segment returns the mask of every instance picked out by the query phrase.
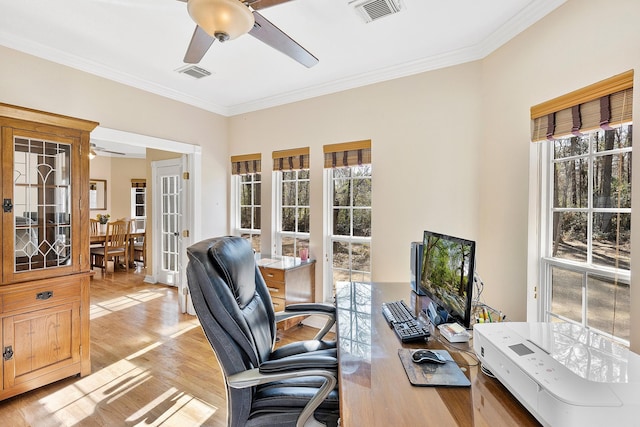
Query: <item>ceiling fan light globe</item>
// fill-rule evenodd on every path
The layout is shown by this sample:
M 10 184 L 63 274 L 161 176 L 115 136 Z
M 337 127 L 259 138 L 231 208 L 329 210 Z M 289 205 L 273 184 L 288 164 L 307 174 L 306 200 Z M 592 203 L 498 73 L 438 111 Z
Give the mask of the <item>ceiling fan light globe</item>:
M 234 39 L 250 31 L 254 24 L 254 17 L 250 9 L 238 0 L 188 0 L 187 6 L 188 12 L 191 17 L 196 23 L 200 27 L 211 36 L 216 38 L 222 42 L 217 34 L 223 33 L 227 35 L 227 39 Z
M 227 33 L 221 32 L 215 32 L 214 37 L 220 42 L 224 42 L 230 39 L 229 35 Z

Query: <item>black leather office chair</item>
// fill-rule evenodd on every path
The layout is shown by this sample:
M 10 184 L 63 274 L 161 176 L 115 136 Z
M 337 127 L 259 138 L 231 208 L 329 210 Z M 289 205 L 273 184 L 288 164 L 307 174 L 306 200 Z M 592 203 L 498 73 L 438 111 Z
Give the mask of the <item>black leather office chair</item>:
M 202 241 L 187 248 L 189 260 L 187 271 L 188 284 L 195 310 L 204 331 L 221 365 L 226 382 L 229 426 L 336 426 L 339 415 L 337 384 L 337 354 L 335 342 L 320 340 L 335 322 L 335 308 L 327 304 L 297 304 L 280 313 L 274 313 L 269 293 L 255 260 L 253 251 L 248 241 L 239 237 L 220 237 Z M 274 350 L 277 321 L 305 314 L 324 314 L 330 318 L 314 340 L 292 343 Z

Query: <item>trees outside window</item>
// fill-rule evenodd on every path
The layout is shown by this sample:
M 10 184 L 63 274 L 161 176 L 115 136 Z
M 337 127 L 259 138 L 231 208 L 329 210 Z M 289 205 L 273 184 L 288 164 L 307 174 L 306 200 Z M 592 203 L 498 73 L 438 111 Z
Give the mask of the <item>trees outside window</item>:
M 329 176 L 329 222 L 330 258 L 329 267 L 331 271 L 329 276 L 335 286 L 336 281 L 360 281 L 367 282 L 371 280 L 371 212 L 372 169 L 370 163 L 365 165 L 327 169 Z
M 252 247 L 256 253 L 261 252 L 261 173 L 248 173 L 240 175 L 234 175 L 235 182 L 237 204 L 235 223 L 237 227 L 235 234 L 247 239 L 251 242 Z
M 623 341 L 629 341 L 630 283 L 631 171 L 632 143 L 632 126 L 628 124 L 609 130 L 602 130 L 556 140 L 550 143 L 549 156 L 547 235 L 542 278 L 546 290 L 545 316 L 547 320 L 562 320 L 574 322 L 595 329 Z
M 276 198 L 277 222 L 274 245 L 275 255 L 288 256 L 297 256 L 300 248 L 309 248 L 310 216 L 310 196 L 309 192 L 310 186 L 309 169 L 276 171 L 279 192 Z

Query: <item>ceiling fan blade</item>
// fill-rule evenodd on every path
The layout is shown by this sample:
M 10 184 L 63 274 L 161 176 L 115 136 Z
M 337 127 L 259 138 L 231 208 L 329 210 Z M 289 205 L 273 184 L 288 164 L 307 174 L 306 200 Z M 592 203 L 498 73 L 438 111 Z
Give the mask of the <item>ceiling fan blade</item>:
M 257 12 L 253 11 L 255 22 L 254 26 L 249 32 L 251 35 L 309 68 L 317 64 L 319 60 L 269 21 Z
M 211 36 L 200 27 L 196 26 L 183 61 L 186 63 L 193 64 L 199 63 L 215 40 L 215 38 Z
M 97 151 L 99 151 L 112 154 L 121 155 L 123 156 L 127 154 L 126 153 L 114 151 L 110 150 L 103 149 L 99 150 Z
M 246 4 L 252 8 L 252 9 L 257 10 L 264 9 L 273 6 L 291 1 L 292 0 L 249 0 L 244 2 Z
M 104 147 L 95 146 L 93 143 L 92 145 L 92 149 L 93 149 L 97 152 L 108 153 L 112 154 L 121 155 L 123 156 L 127 154 L 126 153 L 115 151 L 103 148 Z

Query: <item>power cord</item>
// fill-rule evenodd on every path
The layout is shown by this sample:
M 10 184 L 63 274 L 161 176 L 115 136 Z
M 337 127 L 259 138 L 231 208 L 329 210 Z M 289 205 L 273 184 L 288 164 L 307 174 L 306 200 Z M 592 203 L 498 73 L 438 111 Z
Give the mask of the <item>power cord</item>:
M 458 347 L 449 342 L 442 340 L 440 336 L 435 336 L 436 340 L 442 344 L 450 349 L 454 350 L 459 353 L 465 353 L 469 355 L 473 359 L 477 362 L 473 363 L 467 364 L 458 364 L 466 367 L 470 367 L 479 366 L 480 362 L 477 356 L 474 351 L 469 350 Z
M 491 378 L 496 379 L 496 376 L 488 369 L 482 364 L 481 364 L 480 368 L 482 372 L 486 375 Z

